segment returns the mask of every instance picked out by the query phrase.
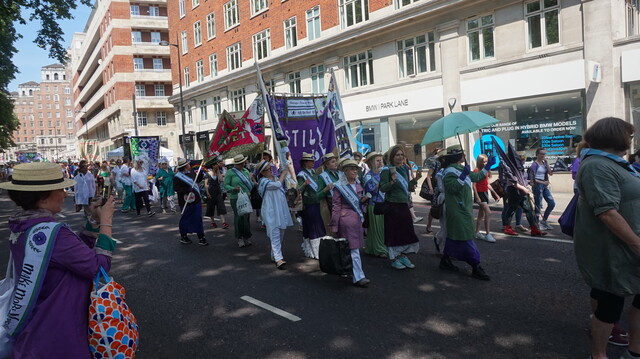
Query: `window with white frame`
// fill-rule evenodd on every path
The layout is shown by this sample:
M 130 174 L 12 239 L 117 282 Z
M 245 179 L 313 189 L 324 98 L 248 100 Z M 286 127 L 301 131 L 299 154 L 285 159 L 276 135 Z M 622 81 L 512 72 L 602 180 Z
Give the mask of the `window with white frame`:
M 185 0 L 179 0 L 179 7 L 180 17 L 184 17 L 186 14 Z
M 231 0 L 224 4 L 223 8 L 225 17 L 225 31 L 239 24 L 238 1 L 239 0 Z
M 204 122 L 208 120 L 207 105 L 207 101 L 205 100 L 203 100 L 199 102 L 200 112 L 200 121 Z
M 73 115 L 71 110 L 66 110 L 66 117 L 72 117 Z M 70 128 L 72 128 L 71 126 Z
M 397 42 L 397 49 L 399 68 L 399 77 L 402 78 L 416 74 L 435 71 L 436 67 L 435 60 L 435 49 L 434 32 L 428 32 L 427 34 L 414 37 Z
M 134 70 L 142 70 L 144 67 L 143 62 L 143 58 L 135 57 L 133 58 L 134 66 Z
M 73 129 L 73 122 L 71 121 L 67 121 L 67 129 Z M 69 117 L 68 115 L 67 117 Z
M 559 43 L 559 18 L 560 4 L 559 0 L 537 0 L 525 2 L 525 14 L 528 32 L 528 45 L 531 49 Z
M 244 88 L 232 91 L 231 92 L 230 98 L 232 106 L 232 111 L 245 111 L 246 109 L 245 96 L 245 91 Z
M 202 22 L 198 21 L 193 24 L 194 38 L 194 47 L 200 46 L 202 43 L 202 34 L 201 23 Z
M 156 124 L 159 126 L 166 126 L 167 124 L 167 116 L 166 112 L 162 111 L 158 111 L 157 113 L 156 111 Z
M 187 32 L 186 30 L 181 32 L 181 49 L 183 54 L 186 54 L 188 51 L 188 43 Z
M 626 34 L 628 37 L 638 35 L 640 34 L 640 0 L 625 0 L 626 4 Z
M 297 33 L 296 16 L 288 19 L 284 21 L 284 28 L 285 44 L 286 50 L 297 46 Z
M 69 140 L 73 140 L 75 139 L 75 135 L 73 133 L 69 133 L 68 135 L 67 133 L 67 139 Z
M 65 87 L 64 90 L 64 94 L 70 94 L 71 92 L 71 91 L 70 87 Z
M 163 63 L 163 62 L 162 58 L 153 58 L 153 69 L 156 70 L 161 70 L 164 68 Z
M 190 85 L 189 72 L 189 68 L 187 67 L 185 67 L 183 71 L 183 74 L 185 87 L 189 87 Z
M 135 87 L 135 93 L 136 97 L 146 96 L 146 92 L 145 85 L 143 84 L 136 84 Z
M 209 57 L 209 63 L 210 73 L 210 77 L 214 77 L 218 75 L 218 63 L 217 54 L 211 54 Z
M 160 16 L 159 6 L 149 6 L 149 16 L 157 17 Z
M 307 31 L 308 39 L 313 40 L 319 38 L 321 34 L 320 13 L 320 6 L 318 5 L 306 11 Z
M 276 81 L 273 79 L 268 79 L 270 80 L 265 80 L 264 83 L 266 88 L 269 93 L 275 93 Z
M 230 71 L 240 68 L 242 66 L 241 49 L 241 43 L 239 42 L 228 47 L 227 48 L 227 66 Z
M 134 43 L 138 43 L 142 42 L 141 32 L 139 31 L 131 31 L 132 37 L 132 42 Z
M 316 94 L 320 94 L 325 92 L 325 79 L 324 81 L 325 74 L 325 70 L 324 65 L 319 65 L 315 66 L 312 66 L 310 70 L 311 74 L 312 86 L 312 91 Z
M 130 15 L 135 16 L 139 16 L 140 14 L 140 9 L 139 5 L 130 5 Z
M 368 0 L 339 0 L 340 16 L 341 23 L 342 29 L 359 23 L 365 21 L 369 20 L 369 15 Z
M 252 16 L 253 16 L 268 9 L 268 0 L 251 0 L 251 12 Z
M 494 24 L 493 15 L 487 15 L 483 16 L 477 17 L 467 21 L 467 34 L 469 53 L 469 60 L 474 61 L 494 57 Z
M 221 96 L 214 96 L 213 99 L 213 108 L 215 117 L 218 118 L 218 117 L 222 112 L 221 100 Z
M 260 32 L 254 35 L 253 36 L 253 45 L 254 57 L 257 61 L 265 58 L 269 56 L 270 52 L 270 28 Z
M 200 0 L 192 0 L 192 8 L 194 8 L 198 6 L 199 6 L 200 2 Z
M 200 82 L 204 81 L 204 67 L 203 60 L 200 60 L 196 61 L 196 71 L 197 81 Z
M 156 31 L 151 31 L 153 32 L 150 32 L 151 39 L 151 43 L 155 43 L 157 44 L 161 42 L 161 33 Z
M 155 96 L 165 96 L 165 86 L 162 84 L 155 84 L 154 86 Z
M 354 55 L 348 56 L 344 58 L 344 67 L 346 70 L 346 80 L 348 88 L 356 88 L 362 86 L 370 85 L 374 83 L 373 59 L 371 50 L 368 50 Z
M 398 9 L 402 7 L 406 6 L 419 1 L 420 0 L 396 0 L 395 3 L 395 8 Z
M 289 86 L 289 92 L 293 94 L 297 94 L 301 93 L 301 77 L 300 72 L 292 72 L 287 75 L 287 82 Z
M 215 31 L 215 16 L 213 12 L 212 12 L 207 15 L 206 19 L 207 23 L 207 39 L 210 40 L 214 38 L 216 34 Z
M 136 115 L 137 115 L 137 118 L 138 126 L 143 127 L 148 125 L 147 118 L 147 112 L 144 112 L 138 111 Z

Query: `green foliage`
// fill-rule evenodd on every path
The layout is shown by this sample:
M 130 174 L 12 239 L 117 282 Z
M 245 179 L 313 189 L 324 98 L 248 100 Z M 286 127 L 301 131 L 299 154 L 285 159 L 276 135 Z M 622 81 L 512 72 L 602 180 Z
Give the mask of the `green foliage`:
M 18 72 L 18 68 L 12 61 L 13 56 L 17 51 L 14 42 L 23 36 L 16 33 L 15 23 L 26 24 L 39 23 L 39 29 L 34 42 L 43 49 L 48 49 L 50 57 L 62 63 L 66 63 L 67 52 L 64 46 L 64 35 L 57 21 L 72 18 L 71 12 L 79 4 L 91 6 L 90 0 L 1 0 L 0 5 L 0 151 L 14 145 L 11 138 L 12 132 L 18 128 L 19 123 L 13 111 L 13 105 L 9 97 L 8 86 Z M 22 15 L 29 15 L 26 19 Z

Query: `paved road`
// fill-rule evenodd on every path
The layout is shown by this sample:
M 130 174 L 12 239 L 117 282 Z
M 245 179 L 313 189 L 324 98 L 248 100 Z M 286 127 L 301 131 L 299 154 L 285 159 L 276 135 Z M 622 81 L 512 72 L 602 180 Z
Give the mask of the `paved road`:
M 208 247 L 179 244 L 176 228 L 179 216 L 159 214 L 153 218 L 117 213 L 114 220 L 114 236 L 121 242 L 113 259 L 112 275 L 127 289 L 127 301 L 138 318 L 141 334 L 139 358 L 507 358 L 587 358 L 588 290 L 577 272 L 571 242 L 556 230 L 547 238 L 497 236 L 497 244 L 478 242 L 485 268 L 492 278 L 489 283 L 472 279 L 467 268 L 464 274 L 443 273 L 437 268 L 438 260 L 431 237 L 424 234 L 424 222 L 415 227 L 421 238 L 422 251 L 412 257 L 417 269 L 397 271 L 390 268 L 387 260 L 363 256 L 364 271 L 373 283 L 366 289 L 354 287 L 346 280 L 320 272 L 316 261 L 302 257 L 299 245 L 301 233 L 291 228 L 285 237 L 284 254 L 291 268 L 279 272 L 270 261 L 266 235 L 252 218 L 255 245 L 245 249 L 237 249 L 231 230 L 207 229 Z M 0 267 L 6 264 L 8 230 L 4 224 L 15 208 L 5 195 L 0 195 Z M 247 295 L 301 319 L 293 321 L 241 299 Z M 78 230 L 83 223 L 81 215 L 72 212 L 72 202 L 68 197 L 62 219 Z M 427 207 L 419 202 L 416 206 L 418 214 L 425 215 Z M 612 359 L 620 355 L 620 349 L 611 348 Z

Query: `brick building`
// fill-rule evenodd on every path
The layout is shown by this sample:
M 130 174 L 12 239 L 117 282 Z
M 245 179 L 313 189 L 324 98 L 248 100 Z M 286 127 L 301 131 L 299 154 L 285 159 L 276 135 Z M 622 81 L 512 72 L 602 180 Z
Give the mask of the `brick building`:
M 214 129 L 221 110 L 243 110 L 256 94 L 256 77 L 253 62 L 258 62 L 270 90 L 279 93 L 325 93 L 328 82 L 327 70 L 334 69 L 342 97 L 346 116 L 353 131 L 363 129 L 358 141 L 370 146 L 372 150 L 384 151 L 394 144 L 405 144 L 409 159 L 421 164 L 431 146 L 419 146 L 423 135 L 433 122 L 450 111 L 479 110 L 498 118 L 501 122 L 489 131 L 503 142 L 511 142 L 526 156 L 538 146 L 548 147 L 549 157 L 569 161 L 585 128 L 600 118 L 613 115 L 640 124 L 640 19 L 637 0 L 497 0 L 491 1 L 419 0 L 327 0 L 305 1 L 283 0 L 222 1 L 179 0 L 168 2 L 169 30 L 180 49 L 171 53 L 174 66 L 179 55 L 182 68 L 173 67 L 174 95 L 168 99 L 173 105 L 181 102 L 177 94 L 178 76 L 183 78 L 187 130 L 196 134 Z M 465 139 L 465 146 L 479 148 L 483 143 L 474 134 Z M 195 146 L 195 152 L 206 150 L 206 136 L 196 136 L 204 139 Z
M 16 147 L 10 148 L 7 154 L 7 160 L 18 160 L 16 153 L 37 153 L 43 158 L 53 161 L 75 158 L 75 132 L 73 124 L 73 110 L 71 89 L 67 69 L 62 64 L 52 64 L 41 68 L 41 82 L 30 81 L 19 85 L 17 91 L 11 92 L 11 97 L 14 102 L 14 112 L 20 122 L 20 128 L 14 132 L 13 137 Z
M 147 136 L 159 136 L 163 146 L 175 151 L 179 151 L 174 111 L 167 98 L 172 94 L 169 48 L 160 46 L 159 42 L 168 40 L 167 0 L 126 1 L 106 0 L 97 2 L 85 26 L 84 32 L 74 34 L 70 51 L 70 62 L 73 86 L 76 125 L 79 140 L 97 141 L 100 158 L 105 158 L 108 151 L 123 145 L 125 136 L 134 135 Z M 136 110 L 134 114 L 134 96 Z

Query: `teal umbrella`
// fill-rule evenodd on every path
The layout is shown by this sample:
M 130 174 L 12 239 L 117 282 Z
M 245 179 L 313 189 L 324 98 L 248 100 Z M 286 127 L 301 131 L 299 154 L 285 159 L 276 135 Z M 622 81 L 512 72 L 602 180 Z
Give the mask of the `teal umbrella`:
M 460 135 L 470 133 L 483 128 L 491 126 L 499 121 L 493 117 L 481 112 L 475 111 L 465 111 L 452 113 L 435 121 L 429 128 L 420 145 L 425 145 L 436 142 L 440 142 L 446 139 Z

